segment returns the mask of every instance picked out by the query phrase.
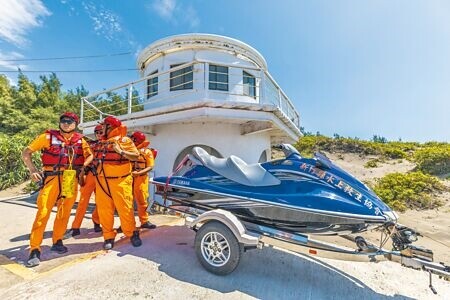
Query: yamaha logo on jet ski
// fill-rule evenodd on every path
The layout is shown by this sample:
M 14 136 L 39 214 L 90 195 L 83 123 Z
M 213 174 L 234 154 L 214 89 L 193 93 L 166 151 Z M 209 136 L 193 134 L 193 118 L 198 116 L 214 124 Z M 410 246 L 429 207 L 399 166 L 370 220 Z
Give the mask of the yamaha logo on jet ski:
M 189 186 L 190 184 L 190 182 L 186 180 L 181 180 L 178 179 L 174 180 L 173 184 L 176 185 L 184 185 Z

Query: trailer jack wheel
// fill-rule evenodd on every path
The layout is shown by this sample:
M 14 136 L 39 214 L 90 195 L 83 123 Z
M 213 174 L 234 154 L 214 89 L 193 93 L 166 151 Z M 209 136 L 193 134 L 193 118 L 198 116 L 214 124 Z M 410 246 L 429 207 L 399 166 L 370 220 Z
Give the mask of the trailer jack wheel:
M 208 271 L 217 275 L 226 275 L 232 272 L 238 265 L 243 252 L 243 248 L 229 228 L 222 223 L 215 221 L 211 221 L 200 227 L 196 234 L 195 241 L 195 249 L 197 257 L 204 268 Z
M 368 243 L 366 241 L 363 237 L 359 236 L 358 235 L 355 239 L 355 242 L 357 246 L 360 251 L 368 251 L 369 249 Z

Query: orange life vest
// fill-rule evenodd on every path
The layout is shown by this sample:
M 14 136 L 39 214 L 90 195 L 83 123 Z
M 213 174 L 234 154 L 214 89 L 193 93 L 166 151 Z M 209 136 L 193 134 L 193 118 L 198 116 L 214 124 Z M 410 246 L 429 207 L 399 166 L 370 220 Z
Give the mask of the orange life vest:
M 58 130 L 47 130 L 46 133 L 50 135 L 50 147 L 41 151 L 41 157 L 43 166 L 51 166 L 55 170 L 63 168 L 69 168 L 71 159 L 72 168 L 76 169 L 83 166 L 84 160 L 82 145 L 82 139 L 83 135 L 79 133 L 74 133 L 68 143 Z
M 138 160 L 133 162 L 133 171 L 139 171 L 144 169 L 148 167 L 146 163 L 146 161 L 145 157 L 147 148 L 150 143 L 150 142 L 146 140 L 147 141 L 142 142 L 141 144 L 137 145 L 137 147 L 139 151 L 139 156 Z

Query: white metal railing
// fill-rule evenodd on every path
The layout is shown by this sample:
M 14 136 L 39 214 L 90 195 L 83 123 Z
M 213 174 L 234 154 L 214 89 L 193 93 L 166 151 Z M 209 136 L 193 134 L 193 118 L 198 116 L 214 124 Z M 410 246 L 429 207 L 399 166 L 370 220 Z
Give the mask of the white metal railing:
M 213 100 L 217 99 L 226 101 L 247 102 L 265 105 L 275 105 L 298 129 L 300 125 L 300 117 L 293 104 L 269 73 L 260 69 L 230 65 L 218 64 L 214 62 L 200 61 L 195 61 L 174 67 L 169 70 L 147 76 L 135 81 L 83 97 L 81 101 L 81 123 L 99 120 L 108 115 L 123 116 L 130 115 L 136 112 L 151 108 L 156 105 L 162 106 L 167 102 L 180 100 L 180 98 L 190 94 L 200 93 L 201 97 Z M 228 67 L 228 73 L 211 71 L 212 74 L 228 75 L 220 79 L 209 80 L 209 64 Z M 210 82 L 222 87 L 227 86 L 229 90 L 209 89 Z M 175 76 L 171 76 L 173 72 L 181 70 L 192 66 L 184 72 Z M 251 83 L 244 83 L 244 76 L 248 78 L 249 73 L 253 79 L 246 79 Z M 148 87 L 155 87 L 157 83 L 157 93 Z M 179 80 L 181 78 L 187 78 L 192 79 L 187 81 Z M 170 84 L 177 80 L 180 82 L 175 85 Z M 158 78 L 156 83 L 152 82 L 154 78 Z M 178 88 L 189 86 L 186 90 Z M 248 74 L 244 75 L 243 70 Z

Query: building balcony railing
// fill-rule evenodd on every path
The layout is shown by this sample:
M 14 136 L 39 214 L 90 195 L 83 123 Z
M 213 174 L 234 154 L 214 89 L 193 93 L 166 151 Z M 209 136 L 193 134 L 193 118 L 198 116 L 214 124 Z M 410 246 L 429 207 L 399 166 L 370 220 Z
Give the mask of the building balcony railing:
M 238 102 L 275 106 L 299 129 L 300 125 L 300 117 L 293 104 L 268 72 L 257 68 L 243 67 L 232 65 L 217 64 L 216 62 L 196 61 L 180 65 L 159 73 L 154 72 L 150 75 L 129 83 L 83 97 L 81 101 L 81 124 L 103 119 L 106 115 L 113 115 L 125 120 L 133 117 L 134 113 L 151 109 L 197 101 Z

